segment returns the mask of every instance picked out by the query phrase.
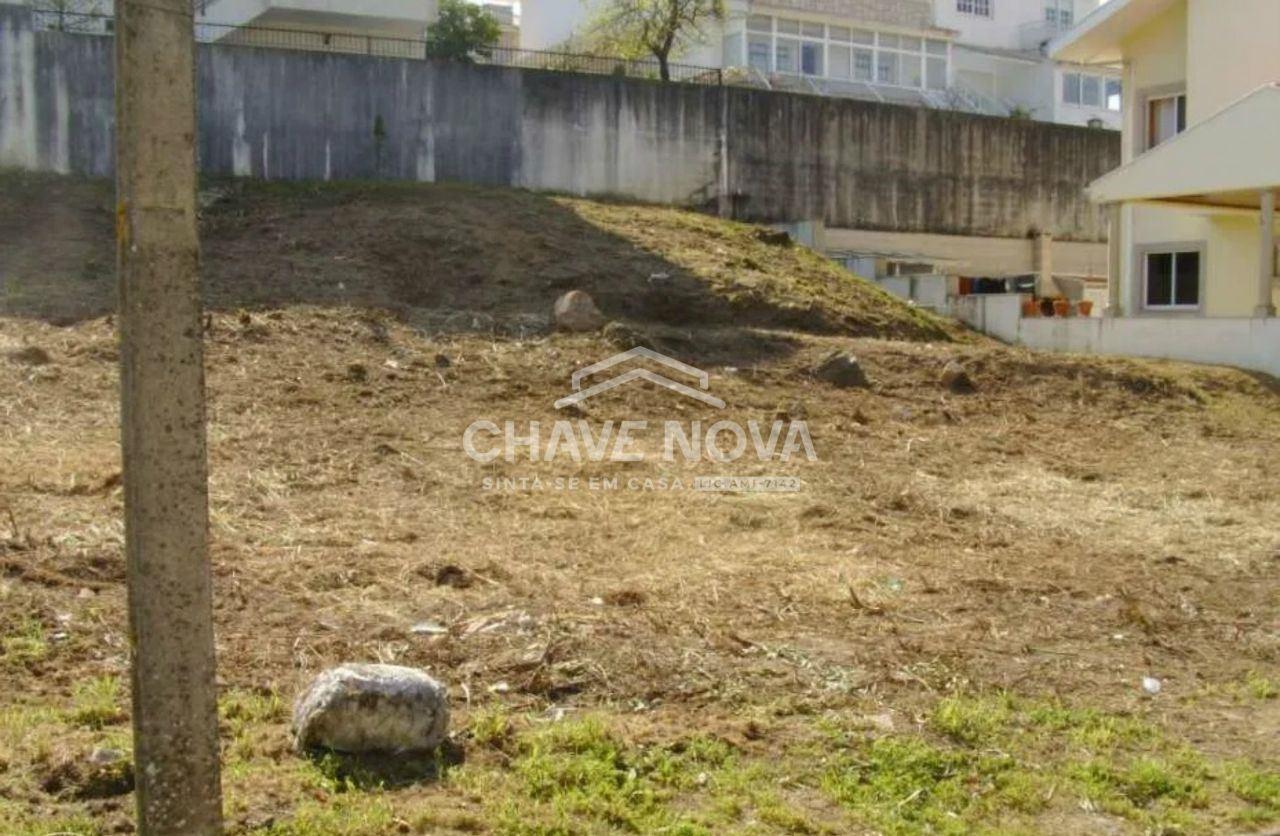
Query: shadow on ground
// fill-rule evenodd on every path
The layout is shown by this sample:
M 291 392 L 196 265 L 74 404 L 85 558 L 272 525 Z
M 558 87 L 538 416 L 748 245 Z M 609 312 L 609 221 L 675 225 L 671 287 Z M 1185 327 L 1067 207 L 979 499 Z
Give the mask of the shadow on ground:
M 449 741 L 433 752 L 413 753 L 379 753 L 351 754 L 322 750 L 311 751 L 306 756 L 337 790 L 367 790 L 389 789 L 437 782 L 451 769 L 465 763 L 465 751 L 460 744 Z
M 691 333 L 681 337 L 679 328 L 717 329 L 740 363 L 785 356 L 794 349 L 790 340 L 746 333 L 746 329 L 781 329 L 831 334 L 947 339 L 939 326 L 819 258 L 767 236 L 701 216 L 661 209 L 580 203 L 526 191 L 451 184 L 359 183 L 286 183 L 222 179 L 205 182 L 201 191 L 201 238 L 205 304 L 212 311 L 264 310 L 297 305 L 340 306 L 384 311 L 428 333 L 487 333 L 520 337 L 548 331 L 554 298 L 571 288 L 589 291 L 609 319 L 668 329 L 656 346 L 694 360 L 703 353 Z M 0 175 L 0 315 L 36 318 L 61 326 L 109 314 L 116 304 L 112 185 L 107 181 L 9 172 Z M 683 266 L 663 254 L 678 253 Z

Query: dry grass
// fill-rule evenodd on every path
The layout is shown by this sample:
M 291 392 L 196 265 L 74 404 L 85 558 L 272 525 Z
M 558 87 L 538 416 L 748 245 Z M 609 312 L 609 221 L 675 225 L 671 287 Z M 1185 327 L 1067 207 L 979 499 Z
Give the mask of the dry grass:
M 977 342 L 898 342 L 728 325 L 654 329 L 682 356 L 710 369 L 723 414 L 635 386 L 590 403 L 589 419 L 771 419 L 779 410 L 807 416 L 820 461 L 747 466 L 472 462 L 461 452 L 461 432 L 475 419 L 552 422 L 572 371 L 615 350 L 598 336 L 479 334 L 425 308 L 306 305 L 288 299 L 247 312 L 218 309 L 207 332 L 213 544 L 231 819 L 238 828 L 292 832 L 517 831 L 511 808 L 568 830 L 696 825 L 714 831 L 915 831 L 955 813 L 971 824 L 1083 833 L 1101 826 L 1206 829 L 1267 821 L 1280 711 L 1268 688 L 1280 659 L 1280 538 L 1279 415 L 1273 383 L 1238 372 L 1153 363 L 1048 357 Z M 104 318 L 61 328 L 27 317 L 0 318 L 0 756 L 0 818 L 10 829 L 123 825 L 131 814 L 126 798 L 86 799 L 47 780 L 95 746 L 128 744 L 119 695 L 106 683 L 126 673 L 114 334 Z M 452 778 L 369 792 L 363 780 L 287 752 L 283 707 L 316 670 L 344 660 L 381 660 L 424 667 L 452 684 L 468 764 Z M 1039 714 L 1022 707 L 991 727 L 936 710 L 952 695 L 995 692 L 1142 720 L 1201 753 L 1203 769 L 1140 736 L 1122 757 L 1093 739 L 1021 752 L 1030 765 L 1088 750 L 1021 795 L 1005 786 L 1013 773 L 947 747 L 975 745 L 967 737 L 853 750 L 846 728 L 887 714 L 899 732 L 976 735 L 978 749 L 1024 744 Z M 796 475 L 806 484 L 798 495 L 747 495 L 643 490 L 645 479 L 721 472 Z M 892 792 L 923 764 L 960 765 L 1003 789 L 957 808 L 963 783 L 940 778 L 938 805 L 912 814 Z M 635 772 L 645 804 L 610 811 L 536 788 L 578 767 L 611 783 Z M 833 348 L 856 351 L 874 382 L 869 391 L 834 390 L 806 373 Z M 485 478 L 620 477 L 620 490 L 485 490 Z M 544 715 L 600 715 L 604 724 L 548 741 L 537 730 Z M 947 360 L 963 360 L 980 385 L 977 395 L 953 396 L 937 383 Z M 537 307 L 511 296 L 494 321 L 542 312 L 555 290 L 542 289 Z M 569 202 L 583 222 L 652 211 Z M 691 734 L 719 740 L 730 752 L 689 758 Z M 49 353 L 44 366 L 4 358 L 30 345 Z M 848 770 L 879 763 L 884 776 L 850 783 Z M 1148 674 L 1164 684 L 1155 699 L 1140 690 Z M 305 227 L 329 204 L 297 208 Z M 434 636 L 410 630 L 425 620 L 446 628 Z M 895 799 L 860 818 L 858 804 Z M 1082 797 L 1110 802 L 1082 815 Z M 1087 752 L 1119 771 L 1088 768 Z

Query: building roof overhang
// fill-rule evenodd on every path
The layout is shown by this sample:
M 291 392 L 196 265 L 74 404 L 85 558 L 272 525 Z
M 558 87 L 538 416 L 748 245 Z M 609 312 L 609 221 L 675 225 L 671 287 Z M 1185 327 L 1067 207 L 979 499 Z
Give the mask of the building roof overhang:
M 1260 192 L 1280 189 L 1280 153 L 1276 153 L 1276 137 L 1280 135 L 1280 82 L 1264 85 L 1223 110 L 1092 183 L 1087 190 L 1091 201 L 1106 204 L 1127 202 L 1156 201 L 1220 208 L 1258 208 Z
M 1173 6 L 1179 0 L 1109 0 L 1085 18 L 1076 26 L 1051 40 L 1047 49 L 1049 56 L 1060 61 L 1081 64 L 1117 64 L 1123 60 L 1123 43 L 1129 36 L 1156 16 Z

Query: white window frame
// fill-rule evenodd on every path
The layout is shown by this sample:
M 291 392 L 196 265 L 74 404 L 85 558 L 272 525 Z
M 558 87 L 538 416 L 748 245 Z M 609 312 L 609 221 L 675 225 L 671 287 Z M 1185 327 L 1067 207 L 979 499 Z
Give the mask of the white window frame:
M 1187 98 L 1185 90 L 1173 93 L 1148 96 L 1144 99 L 1142 113 L 1142 137 L 1145 149 L 1149 150 L 1174 138 L 1187 129 Z M 1173 100 L 1175 108 L 1175 128 L 1173 134 L 1160 142 L 1156 142 L 1152 134 L 1151 109 L 1155 103 Z M 1181 116 L 1181 127 L 1177 125 L 1179 112 Z
M 1137 248 L 1139 284 L 1136 289 L 1137 309 L 1150 314 L 1172 314 L 1195 315 L 1203 312 L 1206 301 L 1207 251 L 1206 241 L 1146 244 Z M 1169 255 L 1173 257 L 1172 265 L 1170 295 L 1171 301 L 1176 299 L 1177 262 L 1180 256 L 1196 255 L 1198 259 L 1197 292 L 1197 302 L 1193 305 L 1171 303 L 1166 305 L 1149 303 L 1149 268 L 1151 256 Z
M 988 19 L 992 19 L 994 10 L 994 0 L 956 0 L 956 11 L 960 13 Z
M 774 62 L 773 53 L 773 34 L 766 35 L 760 32 L 748 30 L 745 34 L 744 42 L 745 58 L 744 65 L 748 67 L 754 67 L 764 73 L 772 72 Z M 752 50 L 753 42 L 759 45 L 763 40 L 764 54 L 764 67 L 755 67 L 752 61 Z
M 1064 104 L 1070 106 L 1082 106 L 1083 100 L 1083 73 L 1074 72 L 1064 72 L 1062 76 L 1062 84 L 1061 99 Z M 1072 101 L 1068 95 L 1068 91 L 1074 78 L 1076 85 L 1076 100 Z
M 1124 98 L 1125 96 L 1123 79 L 1111 76 L 1104 77 L 1103 86 L 1104 105 L 1109 112 L 1118 113 L 1122 113 L 1124 108 Z M 1118 86 L 1118 91 L 1115 95 L 1116 101 L 1116 106 L 1112 108 L 1110 89 L 1112 85 Z
M 1061 103 L 1066 106 L 1118 113 L 1123 111 L 1123 82 L 1120 78 L 1103 74 L 1090 73 L 1079 70 L 1066 70 L 1062 74 L 1059 96 Z M 1098 85 L 1099 101 L 1095 104 L 1090 104 L 1085 101 L 1085 85 L 1091 81 Z M 1116 108 L 1110 106 L 1107 91 L 1111 84 L 1119 84 L 1121 88 Z M 1079 100 L 1073 102 L 1068 97 L 1068 87 L 1072 78 L 1079 78 Z
M 830 79 L 854 83 L 866 83 L 924 91 L 945 89 L 949 86 L 952 66 L 950 42 L 928 37 L 922 33 L 903 34 L 862 29 L 845 24 L 757 14 L 749 16 L 744 27 L 741 58 L 743 66 L 751 66 L 751 40 L 768 41 L 768 73 Z M 832 47 L 849 51 L 849 75 L 832 75 Z M 806 44 L 820 52 L 818 74 L 803 73 L 803 54 Z M 779 40 L 794 48 L 793 68 L 779 71 L 777 58 Z M 898 69 L 897 78 L 892 82 L 878 81 L 882 55 L 887 60 L 891 56 Z M 859 57 L 865 60 L 869 54 L 871 61 L 871 78 L 858 78 Z M 941 81 L 941 86 L 930 87 L 930 61 L 935 68 L 935 81 Z M 902 46 L 904 40 L 917 45 L 910 50 Z M 906 79 L 919 78 L 919 85 L 906 84 Z M 779 25 L 780 19 L 788 24 L 784 32 Z M 941 62 L 941 79 L 937 78 L 938 62 Z
M 1063 30 L 1071 28 L 1075 22 L 1074 0 L 1044 0 L 1044 19 L 1056 29 Z

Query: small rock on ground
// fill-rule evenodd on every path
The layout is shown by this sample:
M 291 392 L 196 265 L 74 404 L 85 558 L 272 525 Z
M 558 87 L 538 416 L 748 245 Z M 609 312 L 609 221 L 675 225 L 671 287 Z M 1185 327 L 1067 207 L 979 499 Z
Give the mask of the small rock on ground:
M 646 334 L 621 322 L 614 321 L 608 323 L 603 329 L 602 334 L 606 341 L 615 347 L 624 350 L 629 350 L 638 346 L 652 347 L 652 339 Z
M 816 378 L 841 388 L 867 388 L 871 383 L 856 357 L 851 354 L 836 352 L 829 355 L 814 369 L 813 373 Z
M 559 297 L 554 306 L 553 315 L 556 326 L 564 331 L 585 332 L 599 330 L 606 322 L 605 318 L 599 310 L 590 295 L 580 290 L 572 290 Z
M 447 688 L 423 672 L 412 668 L 380 664 L 345 664 L 321 673 L 296 702 L 293 719 L 294 744 L 298 750 L 327 749 L 351 754 L 383 752 L 428 751 L 440 746 L 447 733 L 449 713 Z
M 784 247 L 790 247 L 794 243 L 790 233 L 785 230 L 765 229 L 760 229 L 755 232 L 755 239 L 769 245 Z
M 956 394 L 970 394 L 976 392 L 978 387 L 963 365 L 954 360 L 947 363 L 942 372 L 940 378 L 941 385 Z

